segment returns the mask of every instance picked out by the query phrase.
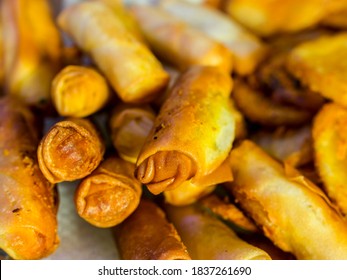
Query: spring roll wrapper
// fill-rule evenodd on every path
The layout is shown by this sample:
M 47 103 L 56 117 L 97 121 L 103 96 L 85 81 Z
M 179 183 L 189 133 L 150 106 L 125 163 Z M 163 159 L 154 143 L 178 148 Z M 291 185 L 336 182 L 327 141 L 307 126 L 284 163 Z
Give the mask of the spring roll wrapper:
M 135 164 L 142 147 L 149 133 L 153 126 L 156 114 L 149 106 L 135 106 L 123 104 L 115 108 L 115 109 L 112 113 L 110 121 L 111 136 L 113 145 L 117 151 L 121 158 Z
M 286 252 L 290 252 L 300 259 L 347 259 L 347 224 L 334 206 L 320 189 L 288 165 L 283 166 L 269 156 L 251 141 L 244 141 L 240 146 L 232 150 L 230 157 L 230 161 L 235 180 L 230 188 L 234 196 L 244 209 L 263 230 L 265 235 L 277 246 Z
M 103 161 L 97 169 L 93 171 L 90 175 L 83 179 L 76 190 L 74 202 L 78 213 L 81 217 L 94 226 L 105 228 L 114 226 L 125 220 L 138 206 L 142 192 L 142 185 L 134 176 L 135 165 L 125 161 L 117 156 L 112 156 Z
M 196 205 L 192 205 L 181 207 L 167 205 L 165 209 L 169 219 L 174 224 L 184 243 L 187 247 L 189 253 L 193 259 L 200 260 L 271 260 L 270 256 L 264 251 L 247 243 L 238 237 L 234 231 L 222 222 L 219 220 L 202 211 Z
M 56 218 L 57 206 L 55 202 L 54 186 L 47 181 L 39 169 L 36 156 L 36 149 L 38 142 L 38 133 L 34 122 L 34 118 L 32 114 L 29 110 L 16 100 L 7 97 L 0 100 L 0 213 L 0 248 L 4 250 L 12 259 L 39 259 L 49 255 L 55 250 L 59 243 L 59 239 L 57 235 L 57 222 Z
M 86 119 L 70 118 L 54 124 L 40 142 L 37 152 L 40 169 L 48 180 L 53 183 L 65 181 L 73 181 L 85 177 L 97 168 L 103 157 L 105 150 L 105 145 L 99 133 L 93 123 Z
M 232 86 L 232 82 L 230 76 L 214 67 L 205 67 L 195 66 L 184 73 L 174 87 L 170 95 L 161 108 L 159 114 L 138 158 L 137 165 L 137 178 L 146 185 L 153 194 L 157 194 L 165 190 L 170 190 L 176 188 L 183 182 L 191 179 L 191 183 L 202 186 L 206 186 L 232 180 L 232 175 L 226 161 L 234 139 L 235 123 L 230 107 L 229 96 Z
M 163 59 L 176 66 L 181 70 L 186 70 L 189 66 L 196 65 L 214 66 L 219 67 L 225 71 L 231 72 L 233 63 L 233 55 L 231 51 L 221 43 L 217 42 L 198 30 L 190 26 L 179 19 L 171 15 L 167 12 L 157 7 L 139 5 L 131 7 L 131 11 L 139 23 L 144 36 L 155 53 Z
M 126 260 L 189 260 L 190 257 L 185 246 L 173 225 L 168 221 L 164 212 L 155 204 L 148 200 L 142 199 L 137 209 L 131 216 L 118 226 L 115 229 L 115 237 L 121 257 Z
M 347 190 L 346 186 L 347 148 L 346 128 L 347 116 L 347 110 L 343 107 L 335 103 L 330 103 L 323 106 L 321 110 L 316 116 L 314 120 L 313 131 L 313 143 L 315 159 L 315 164 L 318 172 L 323 182 L 327 194 L 334 204 L 337 205 L 341 212 L 346 216 L 347 214 Z
M 135 103 L 147 102 L 152 100 L 167 85 L 169 78 L 168 74 L 164 71 L 160 63 L 143 42 L 136 37 L 127 27 L 122 20 L 122 16 L 118 17 L 114 9 L 101 2 L 93 1 L 89 1 L 75 5 L 64 10 L 58 17 L 58 23 L 61 28 L 70 35 L 79 47 L 84 51 L 90 54 L 98 67 L 105 75 L 119 96 L 124 102 Z
M 29 1 L 23 0 L 4 0 L 1 4 L 1 10 L 3 21 L 3 35 L 6 40 L 4 40 L 4 60 L 5 90 L 7 94 L 18 97 L 28 104 L 39 106 L 46 104 L 50 99 L 50 84 L 54 76 L 60 68 L 61 49 L 61 40 L 59 31 L 54 22 L 48 1 L 44 0 Z

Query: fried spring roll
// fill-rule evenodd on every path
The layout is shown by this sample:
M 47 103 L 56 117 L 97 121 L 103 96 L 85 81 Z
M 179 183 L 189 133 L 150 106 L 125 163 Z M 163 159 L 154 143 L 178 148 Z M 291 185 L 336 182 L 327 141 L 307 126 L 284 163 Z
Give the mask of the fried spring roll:
M 133 214 L 122 223 L 115 228 L 115 237 L 121 258 L 125 260 L 189 260 L 190 258 L 186 248 L 176 230 L 172 224 L 168 222 L 164 212 L 155 204 L 148 200 L 143 199 Z
M 80 216 L 92 225 L 103 228 L 110 227 L 117 225 L 126 219 L 138 206 L 142 192 L 141 183 L 135 179 L 134 174 L 135 165 L 125 161 L 118 157 L 112 156 L 103 161 L 98 168 L 80 182 L 76 190 L 74 200 L 77 211 Z
M 265 58 L 266 50 L 265 44 L 260 41 L 257 37 L 246 30 L 242 26 L 219 10 L 208 7 L 176 0 L 174 1 L 170 0 L 168 1 L 162 1 L 161 6 L 166 11 L 188 24 L 198 29 L 211 38 L 225 45 L 233 53 L 234 61 L 234 68 L 237 73 L 242 75 L 251 74 L 259 63 Z
M 292 125 L 297 125 L 302 124 L 310 120 L 312 113 L 295 107 L 276 103 L 266 96 L 259 90 L 254 89 L 244 81 L 240 79 L 236 80 L 232 96 L 238 109 L 243 113 L 245 117 L 254 122 L 259 123 L 265 126 Z
M 287 59 L 287 68 L 293 75 L 312 90 L 320 94 L 324 97 L 334 101 L 343 106 L 347 106 L 347 89 L 345 81 L 345 77 L 347 73 L 347 65 L 345 62 L 347 58 L 347 35 L 346 31 L 341 33 L 329 36 L 321 36 L 320 38 L 300 44 L 291 51 Z
M 198 209 L 197 205 L 178 207 L 167 205 L 165 209 L 169 218 L 173 223 L 187 248 L 192 259 L 199 260 L 271 260 L 270 256 L 264 251 L 247 243 L 238 237 L 235 232 L 221 221 Z
M 345 216 L 347 215 L 347 190 L 346 186 L 347 152 L 347 137 L 346 133 L 347 111 L 344 107 L 334 103 L 329 103 L 324 106 L 314 119 L 313 128 L 313 143 L 316 168 L 324 184 L 323 184 L 328 196 L 338 207 Z
M 59 69 L 60 65 L 61 49 L 61 41 L 59 31 L 55 25 L 51 12 L 48 1 L 44 0 L 29 1 L 25 0 L 2 0 L 1 5 L 3 24 L 4 48 L 4 58 L 5 90 L 7 94 L 18 97 L 28 104 L 39 106 L 46 104 L 50 99 L 50 85 L 53 78 Z
M 88 119 L 82 119 L 73 118 L 55 123 L 42 139 L 40 143 L 37 151 L 39 166 L 44 175 L 50 182 L 55 183 L 80 179 L 90 174 L 98 166 L 102 159 L 105 149 L 104 143 L 94 125 Z
M 36 149 L 38 142 L 38 133 L 33 114 L 20 102 L 14 99 L 7 97 L 0 99 L 0 213 L 0 248 L 14 259 L 40 259 L 47 256 L 55 251 L 59 243 L 59 239 L 57 233 L 57 221 L 56 217 L 57 207 L 55 201 L 53 185 L 48 182 L 39 169 L 36 154 Z
M 194 184 L 204 186 L 211 185 L 231 180 L 232 176 L 226 162 L 227 157 L 232 146 L 235 132 L 235 121 L 232 113 L 229 96 L 232 86 L 232 81 L 229 74 L 214 67 L 195 66 L 186 71 L 177 82 L 162 107 L 151 131 L 141 151 L 137 161 L 136 177 L 154 194 L 158 194 L 165 190 L 172 190 L 184 182 L 190 180 Z
M 181 20 L 171 15 L 167 12 L 157 7 L 145 6 L 140 5 L 136 6 L 132 6 L 131 10 L 140 24 L 141 29 L 146 39 L 154 52 L 164 60 L 172 64 L 181 70 L 185 70 L 190 66 L 194 65 L 217 66 L 227 72 L 232 71 L 232 52 L 222 44 L 210 38 L 200 31 L 186 24 Z
M 99 1 L 87 1 L 67 8 L 58 16 L 58 23 L 61 28 L 70 35 L 80 48 L 91 55 L 96 64 L 105 75 L 119 96 L 124 102 L 135 103 L 148 102 L 155 98 L 156 94 L 166 87 L 169 78 L 167 73 L 163 69 L 160 63 L 143 42 L 139 40 L 137 35 L 133 34 L 122 20 L 125 16 L 118 16 L 115 9 Z
M 147 137 L 154 124 L 155 114 L 151 108 L 146 106 L 128 106 L 123 104 L 117 107 L 112 113 L 110 121 L 111 136 L 112 142 L 120 157 L 132 163 L 136 163 L 139 154 L 141 149 L 144 144 Z
M 272 158 L 251 141 L 244 141 L 241 145 L 233 149 L 230 155 L 230 162 L 234 177 L 234 182 L 230 188 L 232 193 L 243 208 L 263 230 L 264 234 L 277 246 L 286 252 L 290 252 L 300 259 L 347 259 L 347 224 L 341 215 L 322 191 L 293 168 L 288 165 L 284 166 Z
M 86 117 L 96 112 L 104 106 L 109 97 L 109 92 L 107 83 L 103 76 L 99 74 L 96 70 L 82 66 L 75 66 L 71 65 L 64 68 L 53 80 L 51 94 L 53 103 L 59 115 L 71 117 Z

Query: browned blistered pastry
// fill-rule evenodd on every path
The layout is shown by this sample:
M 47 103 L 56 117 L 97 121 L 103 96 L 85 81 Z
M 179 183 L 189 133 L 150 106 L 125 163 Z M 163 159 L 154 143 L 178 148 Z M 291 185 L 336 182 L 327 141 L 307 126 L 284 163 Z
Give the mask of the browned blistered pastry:
M 212 39 L 200 31 L 185 23 L 159 7 L 136 5 L 131 7 L 131 10 L 135 16 L 146 39 L 154 52 L 164 60 L 172 64 L 181 70 L 185 70 L 189 67 L 195 65 L 215 66 L 220 68 L 227 72 L 231 72 L 232 68 L 232 52 L 222 44 Z
M 153 126 L 155 117 L 155 113 L 149 106 L 129 105 L 121 104 L 115 108 L 111 115 L 110 122 L 111 137 L 113 145 L 117 151 L 121 158 L 130 162 L 136 163 L 140 151 L 147 137 Z
M 225 161 L 232 146 L 235 130 L 235 122 L 232 112 L 229 96 L 232 86 L 232 81 L 229 74 L 216 67 L 195 66 L 186 71 L 175 84 L 169 96 L 163 104 L 152 129 L 141 151 L 137 162 L 136 177 L 154 194 L 158 194 L 165 190 L 172 190 L 184 182 L 190 180 L 194 185 L 207 186 L 231 180 L 232 176 L 230 170 Z
M 91 55 L 97 66 L 104 74 L 121 99 L 125 102 L 136 103 L 147 102 L 153 100 L 158 93 L 166 87 L 169 79 L 168 75 L 163 69 L 160 63 L 147 47 L 127 26 L 123 21 L 124 16 L 118 16 L 117 11 L 101 1 L 86 1 L 67 8 L 59 15 L 58 20 L 59 25 L 63 30 L 69 34 L 80 48 Z
M 124 160 L 116 156 L 111 156 L 101 163 L 97 169 L 81 181 L 75 192 L 75 204 L 78 214 L 89 223 L 95 226 L 103 228 L 115 226 L 120 223 L 130 215 L 138 206 L 142 192 L 142 185 L 134 176 L 135 165 Z
M 265 235 L 274 242 L 274 244 L 286 252 L 290 252 L 300 259 L 347 259 L 347 224 L 340 213 L 332 204 L 324 192 L 289 165 L 283 165 L 272 158 L 254 143 L 246 140 L 239 146 L 233 149 L 230 154 L 230 162 L 234 177 L 234 181 L 230 187 L 231 192 L 242 207 L 262 229 Z
M 196 205 L 192 205 L 181 207 L 166 205 L 165 209 L 170 220 L 173 223 L 187 248 L 192 259 L 201 260 L 271 260 L 270 256 L 264 251 L 247 243 L 238 237 L 235 232 L 221 221 L 205 212 Z
M 168 221 L 164 212 L 154 203 L 148 200 L 142 199 L 138 207 L 134 213 L 122 223 L 115 228 L 115 237 L 121 258 L 125 260 L 189 260 L 190 258 L 185 246 L 173 225 Z
M 248 232 L 259 232 L 259 230 L 252 220 L 247 217 L 236 205 L 232 203 L 228 200 L 224 200 L 220 198 L 215 194 L 211 194 L 199 200 L 198 204 L 212 212 L 214 214 L 227 222 L 231 223 L 241 229 Z
M 61 51 L 61 42 L 59 30 L 56 27 L 50 10 L 49 1 L 45 0 L 28 1 L 26 0 L 3 0 L 1 3 L 3 28 L 4 44 L 5 91 L 9 94 L 18 97 L 28 104 L 40 106 L 47 103 L 50 99 L 50 85 L 53 78 L 59 69 L 60 65 Z
M 98 166 L 102 159 L 105 149 L 105 145 L 93 123 L 86 119 L 71 118 L 57 123 L 51 127 L 51 128 L 42 139 L 37 150 L 39 165 L 41 170 L 45 176 L 50 182 L 55 183 L 65 181 L 71 181 L 83 178 L 91 173 Z
M 347 109 L 335 103 L 330 103 L 323 106 L 323 107 L 314 118 L 312 134 L 313 132 L 313 142 L 315 162 L 316 168 L 323 182 L 323 185 L 329 197 L 338 207 L 345 216 L 347 215 L 347 190 L 346 186 L 347 174 L 347 129 Z
M 56 75 L 52 83 L 51 95 L 53 103 L 59 115 L 70 117 L 86 117 L 96 112 L 104 106 L 109 97 L 109 92 L 107 83 L 102 75 L 92 68 L 71 65 L 66 67 Z
M 4 250 L 12 259 L 39 259 L 47 256 L 55 250 L 59 243 L 59 239 L 57 235 L 57 222 L 56 218 L 57 206 L 55 202 L 55 197 L 54 186 L 47 181 L 39 169 L 36 156 L 36 149 L 38 142 L 38 133 L 33 114 L 20 102 L 9 97 L 0 99 L 0 220 L 0 248 Z
M 238 74 L 245 75 L 252 73 L 260 62 L 264 59 L 267 52 L 267 49 L 264 43 L 258 38 L 243 27 L 237 22 L 220 10 L 205 6 L 198 5 L 187 1 L 169 0 L 163 0 L 159 3 L 164 10 L 177 17 L 188 24 L 199 30 L 211 38 L 223 44 L 233 53 L 234 69 Z

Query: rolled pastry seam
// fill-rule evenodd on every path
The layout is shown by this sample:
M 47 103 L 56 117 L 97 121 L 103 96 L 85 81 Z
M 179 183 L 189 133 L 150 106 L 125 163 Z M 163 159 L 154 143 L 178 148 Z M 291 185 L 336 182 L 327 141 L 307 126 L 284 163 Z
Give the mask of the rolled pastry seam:
M 131 7 L 131 11 L 135 16 L 139 23 L 143 33 L 150 46 L 156 54 L 164 60 L 174 65 L 181 70 L 185 70 L 189 67 L 195 65 L 216 66 L 227 72 L 232 72 L 232 52 L 222 44 L 210 38 L 199 30 L 192 27 L 162 9 L 158 7 L 139 5 L 135 5 Z
M 200 183 L 219 168 L 227 157 L 232 146 L 235 130 L 235 121 L 233 117 L 229 96 L 232 86 L 232 82 L 229 75 L 215 67 L 195 66 L 186 71 L 179 79 L 161 108 L 153 127 L 139 155 L 137 162 L 136 177 L 154 194 L 158 194 L 165 190 L 171 190 L 188 180 L 192 179 L 192 183 Z M 218 172 L 226 181 L 231 180 L 232 176 L 229 169 L 226 175 Z
M 138 207 L 133 214 L 122 223 L 114 228 L 115 237 L 121 258 L 125 260 L 189 260 L 190 258 L 185 246 L 173 225 L 168 221 L 164 212 L 154 203 L 146 199 L 142 199 Z
M 109 92 L 107 83 L 104 77 L 95 70 L 94 69 L 82 66 L 70 65 L 66 67 L 56 75 L 52 83 L 52 87 L 51 94 L 53 103 L 60 116 L 71 117 L 86 117 L 100 110 L 106 103 L 109 97 Z
M 230 164 L 235 178 L 230 190 L 242 207 L 262 229 L 265 235 L 284 251 L 293 253 L 298 259 L 347 259 L 347 225 L 339 212 L 320 189 L 289 165 L 282 165 L 268 155 L 252 142 L 246 140 L 239 146 L 233 149 L 230 155 Z
M 60 34 L 58 29 L 55 25 L 49 1 L 45 0 L 28 1 L 24 0 L 4 0 L 1 4 L 3 23 L 4 49 L 4 60 L 5 90 L 7 94 L 15 96 L 19 98 L 29 105 L 40 106 L 46 105 L 50 98 L 50 84 L 60 67 L 61 50 L 62 52 Z
M 59 238 L 57 234 L 57 205 L 55 199 L 55 190 L 53 185 L 48 182 L 41 172 L 38 165 L 36 154 L 36 150 L 38 143 L 38 131 L 34 116 L 31 111 L 20 102 L 14 98 L 6 97 L 0 100 L 0 210 L 0 248 L 4 250 L 12 259 L 41 259 L 53 253 L 59 244 Z
M 132 163 L 136 163 L 139 153 L 149 133 L 153 126 L 155 117 L 156 116 L 153 110 L 149 106 L 129 105 L 122 104 L 116 107 L 112 113 L 110 120 L 111 139 L 114 147 L 117 151 L 121 158 Z
M 322 107 L 314 119 L 312 132 L 313 134 L 313 143 L 315 162 L 316 168 L 324 184 L 323 185 L 327 194 L 329 197 L 345 216 L 347 215 L 347 190 L 345 186 L 346 179 L 347 155 L 346 142 L 347 144 L 346 132 L 347 110 L 343 107 L 335 103 L 328 103 Z
M 103 228 L 115 226 L 125 220 L 138 206 L 142 192 L 142 185 L 134 176 L 135 165 L 131 163 L 127 162 L 116 156 L 112 156 L 103 161 L 98 168 L 80 182 L 76 190 L 74 200 L 77 212 L 80 216 L 92 225 Z
M 87 1 L 72 6 L 64 10 L 58 17 L 58 23 L 61 28 L 70 35 L 79 47 L 84 51 L 90 54 L 98 67 L 104 74 L 121 99 L 125 102 L 132 103 L 137 103 L 148 102 L 154 99 L 157 94 L 166 87 L 169 79 L 168 75 L 163 69 L 160 63 L 143 42 L 140 41 L 126 25 L 123 21 L 124 16 L 118 16 L 115 10 L 100 1 Z
M 165 209 L 169 219 L 175 226 L 183 241 L 186 246 L 191 257 L 196 260 L 271 260 L 270 256 L 264 251 L 247 243 L 238 237 L 235 232 L 221 221 L 214 217 L 213 217 L 199 209 L 197 205 L 191 205 L 182 207 L 178 207 L 170 205 L 166 205 Z
M 235 71 L 239 74 L 244 75 L 252 73 L 260 62 L 265 58 L 267 51 L 265 45 L 261 40 L 251 33 L 230 17 L 217 9 L 211 7 L 203 6 L 197 4 L 184 1 L 170 0 L 160 1 L 160 5 L 163 9 L 186 23 L 199 30 L 211 38 L 225 45 L 233 54 Z
M 103 158 L 105 147 L 103 140 L 93 123 L 86 119 L 72 118 L 59 122 L 52 126 L 46 135 L 42 139 L 39 145 L 37 152 L 40 169 L 48 180 L 52 183 L 56 183 L 64 181 L 72 181 L 83 178 L 91 173 L 99 164 Z

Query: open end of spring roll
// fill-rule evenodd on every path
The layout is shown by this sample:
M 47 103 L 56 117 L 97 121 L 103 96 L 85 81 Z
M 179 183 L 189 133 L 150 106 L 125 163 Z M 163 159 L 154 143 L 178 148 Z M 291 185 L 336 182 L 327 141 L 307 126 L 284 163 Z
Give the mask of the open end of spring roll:
M 165 209 L 170 220 L 174 224 L 184 243 L 187 247 L 189 253 L 193 259 L 200 260 L 271 260 L 270 256 L 264 251 L 247 243 L 238 237 L 234 231 L 218 219 L 200 210 L 197 205 L 193 205 L 181 207 L 166 205 Z
M 207 67 L 195 66 L 186 71 L 173 88 L 155 120 L 154 125 L 139 155 L 137 162 L 136 176 L 142 183 L 147 185 L 150 191 L 157 194 L 167 189 L 174 189 L 186 180 L 193 179 L 192 183 L 198 182 L 216 170 L 224 161 L 228 155 L 234 139 L 235 123 L 229 98 L 232 84 L 229 75 L 215 67 Z
M 135 179 L 133 173 L 136 166 L 115 156 L 107 159 L 95 170 L 87 177 L 83 179 L 76 190 L 75 197 L 75 204 L 78 214 L 84 219 L 93 225 L 99 227 L 111 227 L 120 223 L 130 215 L 135 210 L 139 203 L 142 191 L 141 184 Z
M 142 199 L 138 207 L 133 214 L 122 223 L 115 228 L 115 236 L 121 257 L 125 260 L 189 260 L 190 258 L 186 248 L 176 230 L 172 224 L 168 222 L 164 212 L 154 203 L 148 200 Z
M 233 149 L 230 155 L 230 161 L 235 180 L 230 187 L 232 194 L 242 207 L 262 229 L 265 235 L 277 246 L 286 252 L 290 252 L 300 259 L 347 259 L 347 225 L 341 214 L 332 204 L 324 192 L 289 165 L 283 165 L 272 158 L 251 141 L 243 141 L 240 146 Z
M 45 179 L 38 166 L 36 155 L 36 149 L 38 142 L 38 135 L 37 126 L 33 114 L 21 103 L 13 98 L 5 97 L 0 100 L 0 217 L 0 248 L 7 252 L 13 259 L 40 259 L 47 256 L 55 251 L 59 243 L 59 239 L 57 233 L 57 207 L 53 185 Z
M 55 124 L 43 138 L 40 143 L 37 152 L 40 169 L 48 180 L 53 183 L 65 181 L 71 181 L 82 178 L 90 174 L 98 166 L 102 159 L 105 149 L 103 141 L 93 124 L 89 120 L 83 119 L 69 119 Z

